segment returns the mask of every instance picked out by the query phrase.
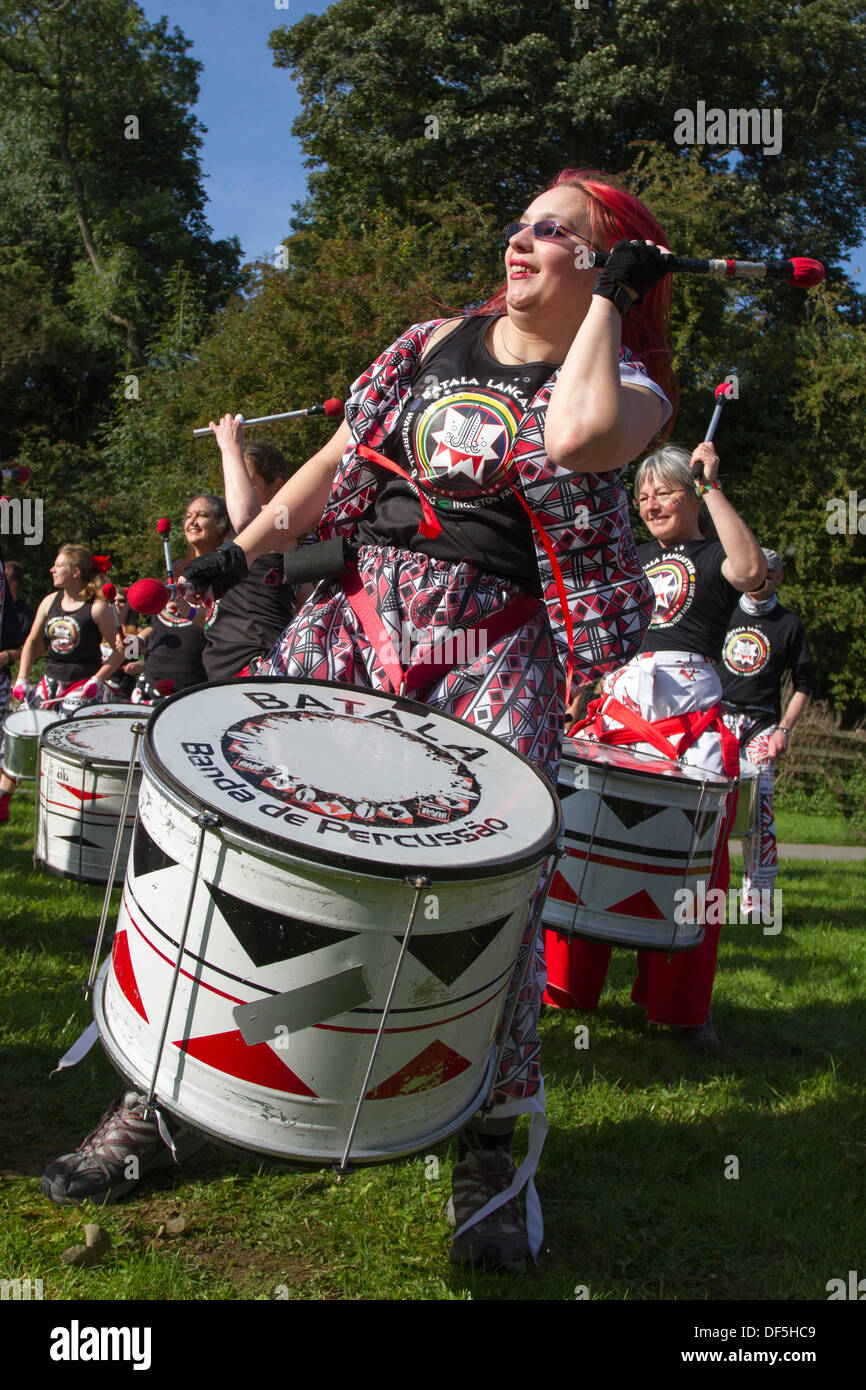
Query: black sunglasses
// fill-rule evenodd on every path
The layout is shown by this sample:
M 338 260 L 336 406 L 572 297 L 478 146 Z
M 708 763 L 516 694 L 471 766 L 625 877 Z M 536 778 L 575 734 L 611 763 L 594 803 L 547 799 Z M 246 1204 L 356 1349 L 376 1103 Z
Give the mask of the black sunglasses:
M 528 228 L 535 239 L 553 241 L 563 238 L 571 237 L 584 242 L 587 246 L 591 246 L 591 242 L 562 225 L 557 219 L 549 218 L 533 223 L 515 222 L 507 226 L 504 233 L 504 239 L 507 244 L 515 235 Z

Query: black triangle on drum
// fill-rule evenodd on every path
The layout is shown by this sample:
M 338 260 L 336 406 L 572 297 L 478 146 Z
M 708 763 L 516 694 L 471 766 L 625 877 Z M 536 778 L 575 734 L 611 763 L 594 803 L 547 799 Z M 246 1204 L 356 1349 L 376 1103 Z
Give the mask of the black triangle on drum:
M 664 806 L 654 805 L 639 801 L 607 795 L 603 795 L 602 799 L 604 803 L 624 826 L 631 828 L 648 820 L 668 809 Z
M 71 835 L 57 835 L 53 837 L 58 840 L 67 841 L 74 845 L 89 848 L 100 849 L 104 847 L 95 842 L 90 841 L 76 833 Z
M 696 808 L 679 807 L 682 813 L 695 830 L 698 839 L 702 838 L 708 826 L 719 813 L 705 809 L 700 811 Z
M 231 895 L 214 885 L 208 884 L 208 891 L 233 934 L 255 965 L 260 967 L 287 960 L 319 950 L 358 934 L 312 923 L 252 904 Z
M 132 853 L 135 878 L 176 865 L 177 861 L 173 859 L 162 850 L 151 837 L 139 818 L 136 825 Z
M 407 950 L 432 974 L 450 987 L 487 948 L 505 924 L 510 920 L 511 913 L 484 924 L 480 924 L 470 930 L 424 935 L 411 938 Z

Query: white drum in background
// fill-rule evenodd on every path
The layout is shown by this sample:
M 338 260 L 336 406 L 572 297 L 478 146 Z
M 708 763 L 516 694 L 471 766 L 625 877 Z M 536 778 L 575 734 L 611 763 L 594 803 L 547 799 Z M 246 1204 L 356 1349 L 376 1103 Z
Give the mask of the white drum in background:
M 85 882 L 107 883 L 121 812 L 128 767 L 134 740 L 132 725 L 139 718 L 120 714 L 98 715 L 89 710 L 81 716 L 56 723 L 46 730 L 40 743 L 40 766 L 34 859 L 53 872 Z M 114 882 L 122 882 L 131 840 L 140 775 L 140 766 L 135 773 Z
M 479 730 L 415 702 L 323 682 L 254 679 L 218 682 L 170 697 L 155 708 L 142 743 L 143 774 L 136 831 L 111 960 L 104 964 L 95 992 L 95 1014 L 107 1055 L 121 1073 L 146 1094 L 155 1064 L 191 885 L 200 812 L 214 813 L 220 824 L 204 831 L 201 864 L 155 1094 L 169 1112 L 217 1138 L 257 1152 L 316 1162 L 341 1159 L 358 1101 L 363 1100 L 350 1161 L 374 1162 L 419 1150 L 459 1128 L 483 1101 L 493 1080 L 494 1042 L 536 885 L 559 831 L 559 808 L 548 782 L 531 764 Z M 362 1086 L 416 895 L 415 875 L 425 881 L 369 1087 Z
M 555 872 L 544 910 L 544 926 L 564 936 L 574 935 L 615 945 L 668 952 L 686 950 L 701 944 L 705 927 L 684 911 L 686 899 L 676 891 L 686 888 L 696 895 L 701 881 L 706 893 L 728 799 L 735 784 L 722 776 L 626 748 L 566 738 L 560 770 L 559 792 L 563 813 L 565 854 Z M 548 966 L 552 984 L 554 968 L 548 935 Z
M 34 780 L 37 773 L 39 739 L 44 730 L 62 719 L 60 712 L 53 709 L 28 708 L 22 707 L 7 717 L 3 730 L 3 740 L 0 764 L 4 773 L 17 780 Z
M 760 768 L 741 756 L 740 766 L 739 793 L 735 815 L 730 831 L 730 836 L 735 838 L 750 834 L 754 830 L 757 818 Z

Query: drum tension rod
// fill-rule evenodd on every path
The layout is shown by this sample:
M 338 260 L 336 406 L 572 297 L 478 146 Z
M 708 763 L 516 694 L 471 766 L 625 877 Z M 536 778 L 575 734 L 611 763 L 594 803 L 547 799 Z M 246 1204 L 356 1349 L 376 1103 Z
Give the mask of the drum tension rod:
M 112 893 L 115 886 L 115 878 L 125 826 L 134 774 L 139 741 L 146 728 L 146 723 L 137 721 L 130 725 L 130 730 L 133 735 L 133 743 L 127 773 L 118 828 L 113 849 L 104 898 L 103 905 L 89 976 L 83 987 L 85 998 L 92 992 L 96 979 Z
M 415 895 L 394 973 L 358 1099 L 343 1155 L 339 1164 L 333 1164 L 337 1183 L 341 1183 L 353 1170 L 348 1160 L 350 1152 L 387 1022 L 415 920 L 421 893 L 431 886 L 431 882 L 425 875 L 408 873 L 405 877 L 409 886 L 415 889 Z
M 199 883 L 199 874 L 206 831 L 218 827 L 221 823 L 218 816 L 210 812 L 202 812 L 193 817 L 193 821 L 199 830 L 192 873 L 182 929 L 180 934 L 176 959 L 165 1010 L 149 1088 L 145 1101 L 145 1114 L 157 1110 L 154 1102 L 158 1074 L 168 1029 L 178 978 L 180 972 L 195 894 Z

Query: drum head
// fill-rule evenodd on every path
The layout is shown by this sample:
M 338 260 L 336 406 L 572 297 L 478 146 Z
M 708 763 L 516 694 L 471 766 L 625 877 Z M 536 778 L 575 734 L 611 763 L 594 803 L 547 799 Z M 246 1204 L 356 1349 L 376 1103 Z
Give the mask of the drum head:
M 76 719 L 102 716 L 107 715 L 125 715 L 139 717 L 145 723 L 150 713 L 150 707 L 127 703 L 118 702 L 114 703 L 100 703 L 85 707 L 77 711 L 75 715 Z
M 132 751 L 134 738 L 132 728 L 135 718 L 125 715 L 91 715 L 62 721 L 46 730 L 42 740 L 43 750 L 80 762 L 114 764 L 128 764 Z
M 661 779 L 668 788 L 672 782 L 681 786 L 700 782 L 723 789 L 730 789 L 733 784 L 724 776 L 696 766 L 674 762 L 657 754 L 653 755 L 627 746 L 617 746 L 580 739 L 574 740 L 566 738 L 563 745 L 563 763 L 580 763 L 632 776 Z
M 545 858 L 559 830 L 560 810 L 547 780 L 529 762 L 477 728 L 415 702 L 333 683 L 266 679 L 218 682 L 174 695 L 159 705 L 149 719 L 142 757 L 145 769 L 193 813 L 205 809 L 257 839 L 310 859 L 337 862 L 370 874 L 402 876 L 412 870 L 440 878 L 465 878 L 510 870 Z
M 60 721 L 62 717 L 59 712 L 39 708 L 33 709 L 26 709 L 22 708 L 7 717 L 4 727 L 4 735 L 12 735 L 13 737 L 36 738 L 51 725 Z

